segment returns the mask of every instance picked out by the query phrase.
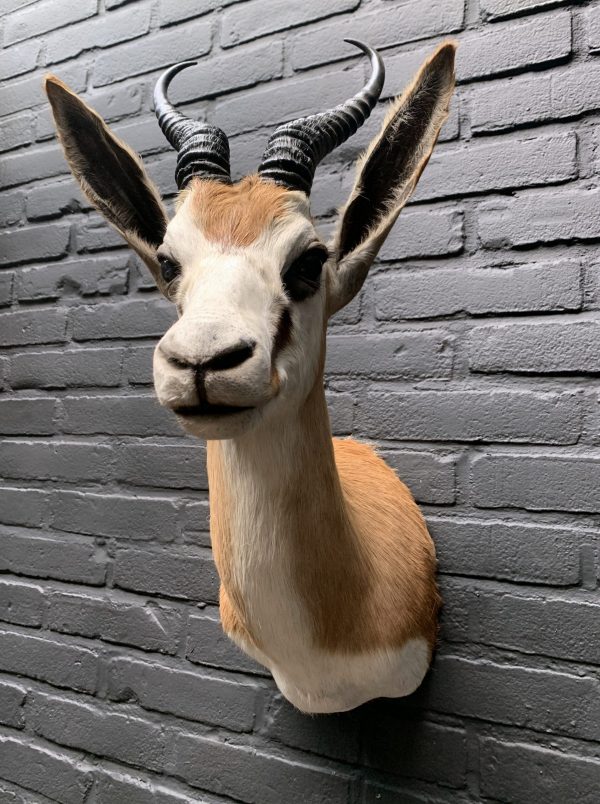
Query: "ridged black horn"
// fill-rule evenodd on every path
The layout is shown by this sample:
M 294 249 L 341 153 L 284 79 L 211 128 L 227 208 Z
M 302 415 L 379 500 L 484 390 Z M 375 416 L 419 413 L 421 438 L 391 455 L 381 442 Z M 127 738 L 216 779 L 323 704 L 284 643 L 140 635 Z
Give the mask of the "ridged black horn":
M 303 191 L 309 195 L 317 165 L 328 154 L 350 137 L 366 121 L 377 102 L 383 88 L 385 77 L 385 67 L 379 54 L 367 44 L 351 39 L 344 40 L 358 47 L 370 58 L 372 70 L 371 77 L 361 92 L 342 104 L 325 112 L 298 119 L 278 127 L 269 140 L 258 172 L 263 178 L 271 180 L 290 189 Z
M 193 176 L 230 183 L 230 156 L 228 139 L 222 130 L 209 124 L 191 120 L 175 110 L 168 100 L 167 93 L 168 86 L 175 75 L 186 67 L 196 65 L 194 61 L 186 61 L 174 65 L 165 71 L 157 81 L 154 92 L 154 106 L 159 125 L 166 138 L 178 153 L 175 178 L 178 188 L 182 189 Z

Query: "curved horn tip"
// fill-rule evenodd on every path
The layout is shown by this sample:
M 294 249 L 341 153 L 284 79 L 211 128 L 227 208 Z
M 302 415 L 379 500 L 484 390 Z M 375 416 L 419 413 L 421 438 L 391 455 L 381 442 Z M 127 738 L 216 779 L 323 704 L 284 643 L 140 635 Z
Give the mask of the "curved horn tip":
M 156 82 L 154 90 L 154 102 L 156 107 L 157 102 L 168 102 L 167 91 L 169 85 L 174 76 L 182 70 L 189 66 L 193 66 L 197 65 L 198 61 L 184 61 L 175 64 L 165 70 L 159 77 Z
M 369 90 L 374 91 L 379 95 L 381 93 L 385 79 L 385 67 L 383 59 L 377 50 L 366 43 L 352 38 L 345 38 L 343 41 L 357 47 L 370 58 L 372 73 L 368 86 Z

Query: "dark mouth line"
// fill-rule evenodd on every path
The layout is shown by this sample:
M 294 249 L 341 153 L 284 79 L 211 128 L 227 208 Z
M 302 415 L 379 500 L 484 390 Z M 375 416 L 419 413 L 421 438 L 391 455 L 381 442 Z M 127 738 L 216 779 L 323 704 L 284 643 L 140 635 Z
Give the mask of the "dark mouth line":
M 206 402 L 201 402 L 200 404 L 192 406 L 184 406 L 173 409 L 176 414 L 185 417 L 193 416 L 230 415 L 253 409 L 251 407 L 233 406 L 227 405 L 213 404 Z

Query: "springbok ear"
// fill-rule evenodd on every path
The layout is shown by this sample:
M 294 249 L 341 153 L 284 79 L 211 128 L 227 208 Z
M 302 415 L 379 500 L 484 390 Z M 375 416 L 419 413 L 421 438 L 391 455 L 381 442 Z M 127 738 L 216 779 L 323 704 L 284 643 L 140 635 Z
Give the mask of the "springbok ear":
M 164 236 L 168 219 L 158 191 L 147 175 L 139 157 L 110 131 L 100 116 L 55 76 L 50 75 L 45 78 L 45 90 L 50 102 L 57 130 L 69 167 L 89 200 L 122 235 L 143 260 L 157 279 L 159 268 L 155 253 Z
M 448 42 L 441 45 L 423 65 L 412 83 L 401 96 L 392 102 L 380 133 L 371 144 L 359 162 L 357 178 L 353 190 L 341 216 L 341 222 L 334 241 L 333 251 L 337 256 L 337 267 L 328 291 L 328 314 L 333 314 L 347 304 L 359 291 L 376 256 L 403 207 L 413 192 L 420 176 L 428 161 L 442 126 L 447 117 L 450 99 L 454 86 L 454 69 L 455 43 Z

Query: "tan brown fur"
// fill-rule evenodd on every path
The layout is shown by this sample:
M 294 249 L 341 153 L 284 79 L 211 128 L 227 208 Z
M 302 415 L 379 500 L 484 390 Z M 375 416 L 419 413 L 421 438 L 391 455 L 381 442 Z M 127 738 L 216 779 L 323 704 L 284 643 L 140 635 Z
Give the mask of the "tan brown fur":
M 185 198 L 190 198 L 193 215 L 197 224 L 209 240 L 220 243 L 225 247 L 246 247 L 255 241 L 270 223 L 285 213 L 288 190 L 271 182 L 262 180 L 256 175 L 250 175 L 235 184 L 228 185 L 218 181 L 194 179 L 181 195 L 179 203 Z
M 306 438 L 301 439 L 300 452 L 290 457 L 298 478 L 290 478 L 282 501 L 282 529 L 291 558 L 294 587 L 311 620 L 315 645 L 327 651 L 359 653 L 369 650 L 401 647 L 409 639 L 423 637 L 434 647 L 439 598 L 435 581 L 435 551 L 422 516 L 408 489 L 370 446 L 351 440 L 331 439 L 324 395 L 319 380 L 301 412 L 299 425 Z M 221 443 L 208 441 L 208 465 L 211 507 L 211 534 L 215 558 L 228 603 L 223 621 L 225 630 L 262 649 L 252 634 L 252 624 L 247 618 L 242 595 L 231 572 L 232 531 L 229 516 L 234 504 L 223 474 Z

